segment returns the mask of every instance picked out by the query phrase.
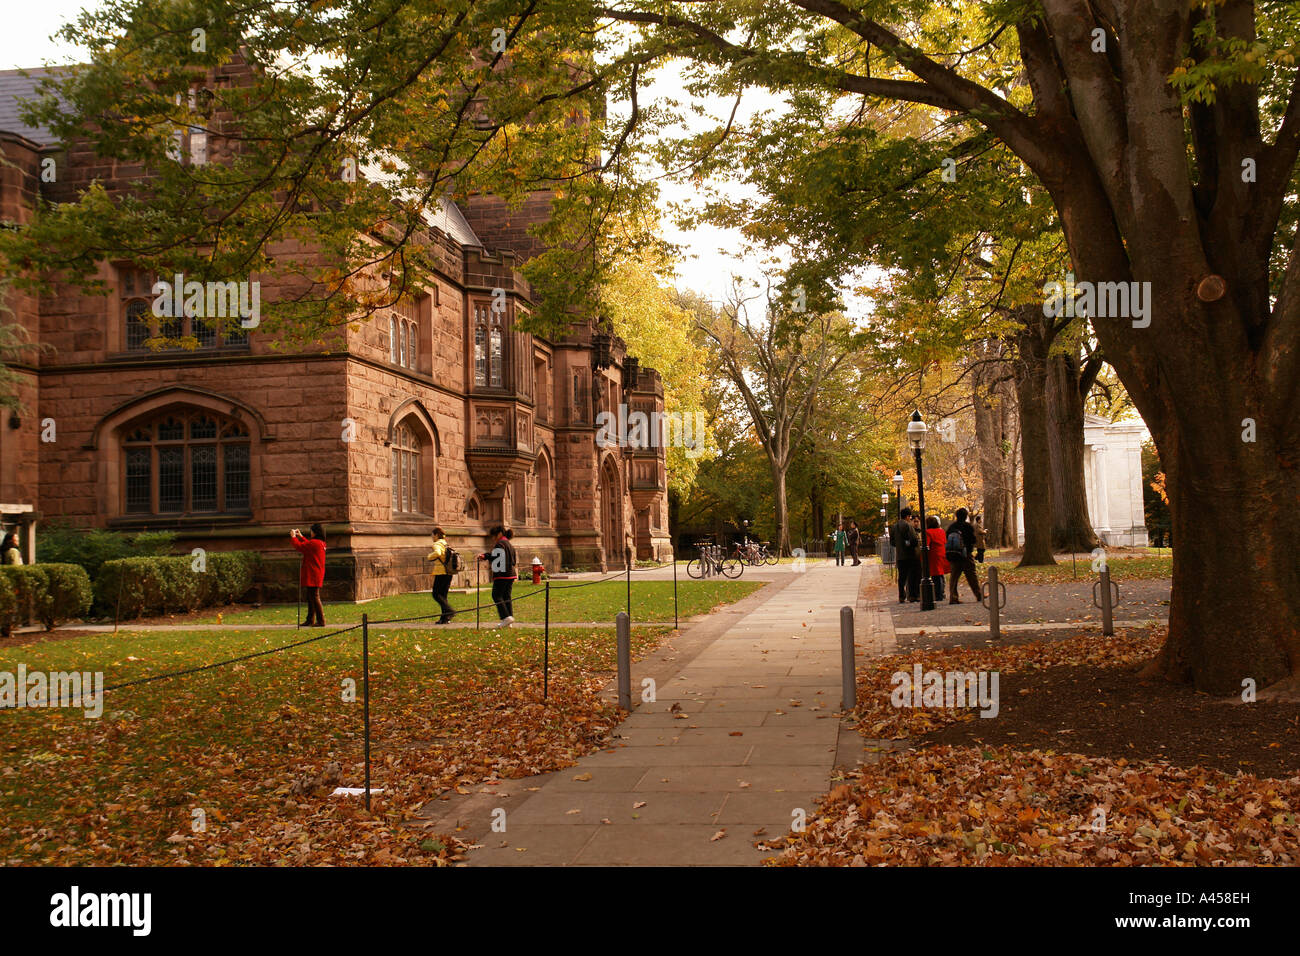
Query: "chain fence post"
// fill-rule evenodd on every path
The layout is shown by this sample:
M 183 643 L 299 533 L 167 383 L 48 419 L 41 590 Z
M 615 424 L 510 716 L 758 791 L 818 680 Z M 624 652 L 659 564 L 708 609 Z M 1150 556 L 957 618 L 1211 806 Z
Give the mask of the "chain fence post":
M 363 711 L 364 733 L 364 770 L 365 804 L 368 813 L 371 808 L 370 714 L 369 707 L 370 702 L 369 685 L 368 644 L 368 614 L 363 613 L 362 620 L 363 655 Z
M 631 708 L 630 642 L 630 618 L 626 613 L 620 612 L 616 618 L 617 640 L 617 680 L 619 707 L 624 710 L 630 712 Z
M 1000 639 L 1000 600 L 998 576 L 998 570 L 996 565 L 990 565 L 986 582 L 983 600 L 989 610 L 990 620 L 990 639 Z
M 1101 606 L 1103 622 L 1103 635 L 1112 637 L 1114 633 L 1113 614 L 1110 574 L 1108 568 L 1103 567 L 1100 572 L 1101 598 Z
M 672 562 L 673 574 L 674 614 L 674 629 L 679 629 L 679 611 L 678 586 L 677 563 L 675 553 L 675 548 L 670 550 Z
M 841 710 L 848 712 L 856 707 L 856 685 L 854 623 L 854 609 L 849 606 L 843 606 L 840 611 L 842 690 Z
M 549 622 L 550 600 L 550 580 L 545 583 L 544 663 L 544 701 L 548 699 L 549 681 Z

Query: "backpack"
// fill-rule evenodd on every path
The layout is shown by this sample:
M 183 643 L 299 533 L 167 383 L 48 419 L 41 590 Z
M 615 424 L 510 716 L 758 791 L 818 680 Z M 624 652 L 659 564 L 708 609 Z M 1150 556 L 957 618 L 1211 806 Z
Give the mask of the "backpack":
M 451 574 L 456 574 L 461 570 L 462 562 L 459 553 L 455 550 L 448 546 L 445 550 L 443 561 L 446 573 Z
M 947 536 L 946 545 L 946 554 L 953 555 L 964 558 L 966 555 L 966 550 L 964 540 L 960 532 L 956 530 L 950 530 Z

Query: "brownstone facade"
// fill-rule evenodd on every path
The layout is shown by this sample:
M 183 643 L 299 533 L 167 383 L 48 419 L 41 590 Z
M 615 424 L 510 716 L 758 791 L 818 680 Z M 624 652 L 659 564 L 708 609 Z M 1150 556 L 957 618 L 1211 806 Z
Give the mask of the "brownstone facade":
M 646 413 L 663 410 L 662 384 L 654 370 L 641 369 L 633 384 L 625 347 L 591 320 L 575 322 L 569 335 L 554 342 L 519 331 L 515 321 L 530 309 L 529 287 L 517 268 L 535 249 L 525 226 L 547 210 L 544 195 L 514 215 L 490 198 L 445 208 L 440 227 L 429 229 L 441 263 L 431 283 L 407 303 L 365 319 L 330 351 L 278 352 L 257 331 L 217 334 L 186 325 L 186 334 L 203 336 L 197 349 L 152 351 L 140 339 L 160 332 L 146 305 L 147 281 L 127 263 L 105 262 L 100 274 L 112 292 L 95 297 L 66 287 L 39 298 L 9 293 L 6 304 L 41 350 L 17 367 L 22 408 L 0 425 L 0 503 L 11 509 L 7 523 L 63 520 L 81 527 L 174 530 L 185 548 L 253 549 L 264 554 L 270 594 L 292 592 L 298 557 L 288 544 L 288 529 L 321 522 L 328 534 L 327 590 L 332 597 L 363 599 L 428 586 L 425 558 L 435 522 L 466 557 L 482 549 L 488 527 L 499 522 L 512 528 L 522 566 L 538 557 L 547 568 L 622 568 L 627 547 L 639 558 L 664 558 L 670 550 L 662 441 L 643 449 L 598 447 L 597 415 L 623 404 Z M 14 119 L 13 96 L 28 95 L 35 81 L 0 73 L 0 219 L 27 222 L 38 194 L 58 202 L 97 177 L 112 189 L 128 189 L 140 170 L 116 168 L 83 151 L 67 150 Z M 262 283 L 262 302 L 270 301 L 276 290 Z

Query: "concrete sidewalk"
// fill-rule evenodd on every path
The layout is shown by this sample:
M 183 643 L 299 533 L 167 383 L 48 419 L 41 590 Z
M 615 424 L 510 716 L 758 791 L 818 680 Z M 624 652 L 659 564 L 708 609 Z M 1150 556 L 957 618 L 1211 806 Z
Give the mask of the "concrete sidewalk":
M 797 819 L 814 814 L 817 799 L 830 788 L 833 768 L 862 756 L 862 739 L 851 729 L 845 733 L 845 753 L 841 753 L 839 608 L 858 605 L 865 586 L 879 580 L 879 568 L 868 563 L 856 569 L 816 563 L 799 575 L 787 571 L 785 584 L 723 624 L 687 663 L 658 683 L 654 702 L 640 703 L 644 665 L 633 667 L 634 711 L 616 731 L 611 747 L 583 758 L 575 767 L 539 777 L 503 781 L 462 801 L 430 803 L 420 815 L 435 821 L 435 827 L 482 846 L 468 855 L 470 865 L 754 865 L 772 853 L 753 848 L 756 839 L 780 839 Z M 858 644 L 869 653 L 880 653 L 894 638 L 862 633 L 890 615 L 860 613 Z

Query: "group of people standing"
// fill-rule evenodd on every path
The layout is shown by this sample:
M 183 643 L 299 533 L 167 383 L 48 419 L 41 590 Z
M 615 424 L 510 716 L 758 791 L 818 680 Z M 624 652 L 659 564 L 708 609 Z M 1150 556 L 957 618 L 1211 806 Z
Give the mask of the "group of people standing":
M 302 555 L 300 570 L 300 583 L 308 608 L 306 627 L 325 627 L 321 597 L 325 571 L 326 537 L 321 524 L 315 523 L 305 535 L 297 528 L 290 532 L 291 543 Z M 493 583 L 492 595 L 502 626 L 509 627 L 514 623 L 512 593 L 517 574 L 516 552 L 511 542 L 513 531 L 498 524 L 489 530 L 490 548 L 475 557 L 488 561 Z M 453 576 L 460 569 L 458 555 L 449 546 L 442 528 L 436 525 L 432 530 L 432 550 L 427 558 L 431 561 L 432 595 L 441 612 L 437 624 L 451 623 L 456 613 L 448 599 Z M 5 563 L 10 563 L 8 555 L 4 554 Z
M 976 601 L 983 597 L 974 562 L 983 562 L 986 548 L 986 533 L 978 518 L 972 523 L 967 509 L 959 508 L 952 523 L 944 531 L 937 516 L 929 515 L 923 532 L 918 515 L 909 507 L 903 507 L 897 522 L 890 528 L 890 540 L 894 545 L 900 603 L 917 602 L 919 598 L 922 576 L 929 578 L 935 601 L 944 600 L 945 578 L 950 578 L 948 584 L 949 604 L 959 604 L 958 581 L 964 576 Z M 922 568 L 922 532 L 928 549 L 929 568 Z
M 846 551 L 852 558 L 852 566 L 857 566 L 861 564 L 859 553 L 862 536 L 855 520 L 851 520 L 847 530 L 841 521 L 833 535 L 832 548 L 837 566 L 844 566 Z

